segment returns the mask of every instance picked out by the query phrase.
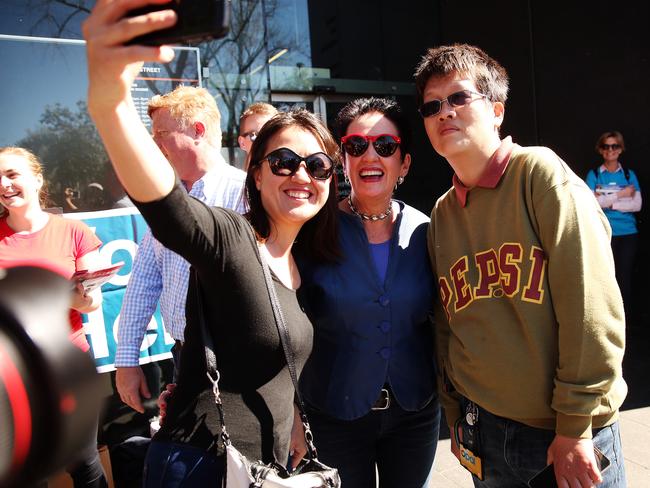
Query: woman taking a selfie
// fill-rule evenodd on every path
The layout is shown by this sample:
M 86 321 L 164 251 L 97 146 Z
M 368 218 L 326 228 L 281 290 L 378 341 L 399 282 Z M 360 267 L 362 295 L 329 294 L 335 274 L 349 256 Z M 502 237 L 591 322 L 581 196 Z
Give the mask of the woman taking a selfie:
M 395 101 L 381 98 L 355 99 L 338 113 L 337 124 L 344 154 L 344 171 L 351 187 L 350 197 L 340 202 L 338 211 L 340 246 L 344 256 L 340 263 L 300 262 L 304 292 L 315 331 L 313 352 L 301 379 L 301 388 L 309 408 L 309 417 L 322 461 L 338 467 L 343 487 L 364 488 L 374 487 L 377 471 L 380 486 L 394 488 L 425 488 L 438 442 L 439 407 L 436 391 L 432 329 L 429 317 L 434 295 L 434 280 L 428 259 L 426 236 L 429 220 L 423 213 L 391 197 L 408 173 L 412 158 L 408 152 L 410 133 L 407 121 Z
M 65 277 L 70 278 L 77 271 L 98 268 L 100 241 L 91 230 L 82 222 L 50 214 L 44 211 L 42 207 L 46 199 L 42 165 L 36 156 L 28 150 L 17 147 L 2 147 L 0 151 L 0 264 L 37 259 L 58 269 Z M 75 488 L 107 486 L 105 475 L 97 451 L 96 430 L 85 451 L 80 454 L 79 461 L 71 464 L 67 469 L 73 479 Z M 99 289 L 87 294 L 80 284 L 73 289 L 71 297 L 70 323 L 71 329 L 70 340 L 83 351 L 89 351 L 89 346 L 84 335 L 81 313 L 89 313 L 101 305 L 101 293 Z
M 294 411 L 294 391 L 277 330 L 258 252 L 266 259 L 273 274 L 282 311 L 285 315 L 298 374 L 312 349 L 312 326 L 297 301 L 296 290 L 302 282 L 292 252 L 304 253 L 312 259 L 330 261 L 336 258 L 336 209 L 334 169 L 338 152 L 336 143 L 317 117 L 304 111 L 282 113 L 266 123 L 252 147 L 246 189 L 250 210 L 245 218 L 227 209 L 211 208 L 188 196 L 176 179 L 173 170 L 142 124 L 131 98 L 131 85 L 143 61 L 169 62 L 174 54 L 167 48 L 122 45 L 134 36 L 171 25 L 175 17 L 159 13 L 142 17 L 142 22 L 118 20 L 138 2 L 113 2 L 100 0 L 84 26 L 89 66 L 89 109 L 122 184 L 149 224 L 155 237 L 164 245 L 184 257 L 192 266 L 186 311 L 187 323 L 177 385 L 167 404 L 165 422 L 152 442 L 145 465 L 145 487 L 214 486 L 223 478 L 219 419 L 211 384 L 206 375 L 206 364 L 200 322 L 204 321 L 214 342 L 228 432 L 235 446 L 250 458 L 286 465 L 290 456 L 294 467 L 306 451 L 301 424 Z

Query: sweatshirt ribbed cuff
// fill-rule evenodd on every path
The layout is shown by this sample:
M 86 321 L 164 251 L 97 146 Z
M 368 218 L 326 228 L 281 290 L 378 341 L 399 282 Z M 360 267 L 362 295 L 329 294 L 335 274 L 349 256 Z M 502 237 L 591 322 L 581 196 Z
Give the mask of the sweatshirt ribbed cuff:
M 572 438 L 592 439 L 592 416 L 579 416 L 562 414 L 558 412 L 556 416 L 556 434 Z

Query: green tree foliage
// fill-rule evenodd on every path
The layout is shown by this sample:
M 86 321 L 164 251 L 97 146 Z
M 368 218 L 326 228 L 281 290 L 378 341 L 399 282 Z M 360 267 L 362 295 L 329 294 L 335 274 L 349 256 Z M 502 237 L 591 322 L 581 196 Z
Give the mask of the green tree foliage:
M 16 144 L 29 149 L 38 156 L 45 166 L 45 174 L 51 201 L 54 206 L 63 206 L 64 190 L 70 188 L 81 191 L 83 200 L 83 192 L 89 183 L 102 181 L 107 161 L 107 156 L 98 134 L 88 114 L 85 101 L 77 101 L 75 111 L 61 105 L 46 106 L 36 129 L 28 130 L 26 136 Z

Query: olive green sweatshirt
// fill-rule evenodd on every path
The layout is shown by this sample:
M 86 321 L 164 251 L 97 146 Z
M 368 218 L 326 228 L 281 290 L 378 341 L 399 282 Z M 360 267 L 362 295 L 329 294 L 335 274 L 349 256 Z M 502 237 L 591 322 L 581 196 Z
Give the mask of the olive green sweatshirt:
M 622 300 L 616 281 L 610 243 L 611 229 L 593 194 L 581 179 L 550 149 L 541 147 L 521 148 L 506 138 L 491 160 L 478 185 L 468 191 L 454 175 L 454 186 L 438 200 L 432 212 L 428 240 L 431 262 L 438 279 L 439 291 L 436 330 L 441 385 L 449 384 L 442 396 L 450 426 L 460 415 L 455 390 L 492 413 L 536 427 L 552 429 L 563 436 L 591 438 L 591 429 L 613 423 L 628 390 L 622 376 L 625 325 Z

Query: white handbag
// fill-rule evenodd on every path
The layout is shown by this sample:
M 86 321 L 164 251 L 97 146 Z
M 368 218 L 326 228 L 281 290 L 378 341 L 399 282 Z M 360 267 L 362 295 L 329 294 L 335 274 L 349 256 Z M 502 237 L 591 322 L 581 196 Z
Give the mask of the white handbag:
M 280 466 L 264 464 L 260 462 L 252 463 L 233 446 L 230 444 L 226 446 L 226 456 L 227 462 L 225 480 L 225 488 L 331 488 L 340 487 L 340 479 L 336 469 L 330 468 L 316 460 L 308 460 L 301 469 L 300 465 L 293 473 L 289 474 Z

